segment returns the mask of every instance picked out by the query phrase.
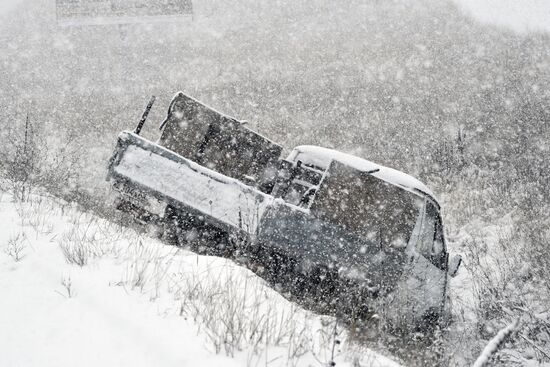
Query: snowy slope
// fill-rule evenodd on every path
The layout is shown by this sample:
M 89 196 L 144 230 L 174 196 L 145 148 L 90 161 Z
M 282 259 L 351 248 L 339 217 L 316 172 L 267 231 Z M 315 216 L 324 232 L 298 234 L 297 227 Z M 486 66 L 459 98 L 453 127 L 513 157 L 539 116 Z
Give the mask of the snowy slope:
M 332 359 L 335 325 L 332 319 L 313 315 L 300 309 L 277 294 L 250 272 L 222 259 L 201 256 L 163 244 L 79 211 L 75 207 L 53 199 L 36 196 L 28 203 L 12 203 L 12 196 L 0 191 L 0 290 L 0 366 L 186 366 L 325 365 Z M 398 366 L 393 362 L 367 349 L 350 345 L 343 330 L 338 327 L 336 339 L 343 341 L 334 349 L 334 361 L 339 365 Z

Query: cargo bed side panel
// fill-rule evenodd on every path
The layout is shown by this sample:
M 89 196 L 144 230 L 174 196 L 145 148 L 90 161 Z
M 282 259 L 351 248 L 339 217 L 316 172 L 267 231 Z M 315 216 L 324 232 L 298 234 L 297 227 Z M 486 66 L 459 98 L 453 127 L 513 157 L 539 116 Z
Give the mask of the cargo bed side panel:
M 117 181 L 121 181 L 168 203 L 175 202 L 222 223 L 227 226 L 243 230 L 248 233 L 255 233 L 261 217 L 267 205 L 272 201 L 271 197 L 260 192 L 235 180 L 212 171 L 131 133 L 123 133 L 119 139 L 118 156 L 114 161 L 110 169 L 110 177 Z

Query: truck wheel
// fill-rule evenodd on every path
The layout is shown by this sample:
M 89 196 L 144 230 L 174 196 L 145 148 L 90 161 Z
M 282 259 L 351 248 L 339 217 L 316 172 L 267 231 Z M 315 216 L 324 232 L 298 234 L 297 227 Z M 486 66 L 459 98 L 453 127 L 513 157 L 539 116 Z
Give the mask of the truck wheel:
M 440 310 L 436 308 L 429 308 L 424 314 L 417 328 L 420 331 L 429 332 L 433 332 L 439 324 L 440 318 Z
M 179 234 L 179 217 L 176 209 L 169 205 L 165 209 L 164 218 L 162 222 L 163 231 L 162 235 L 162 239 L 166 242 L 171 245 L 178 246 L 180 241 L 178 240 Z

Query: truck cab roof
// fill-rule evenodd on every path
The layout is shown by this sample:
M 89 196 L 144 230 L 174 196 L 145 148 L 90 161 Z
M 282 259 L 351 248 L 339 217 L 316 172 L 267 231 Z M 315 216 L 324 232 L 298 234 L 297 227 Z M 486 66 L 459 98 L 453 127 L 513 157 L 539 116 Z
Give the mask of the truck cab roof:
M 405 173 L 392 168 L 386 167 L 353 155 L 330 149 L 317 146 L 308 145 L 296 146 L 287 158 L 288 161 L 296 162 L 300 160 L 303 164 L 319 168 L 323 170 L 327 169 L 332 161 L 337 161 L 360 171 L 369 172 L 377 178 L 416 194 L 421 194 L 430 198 L 439 206 L 434 194 L 427 186 L 417 179 Z

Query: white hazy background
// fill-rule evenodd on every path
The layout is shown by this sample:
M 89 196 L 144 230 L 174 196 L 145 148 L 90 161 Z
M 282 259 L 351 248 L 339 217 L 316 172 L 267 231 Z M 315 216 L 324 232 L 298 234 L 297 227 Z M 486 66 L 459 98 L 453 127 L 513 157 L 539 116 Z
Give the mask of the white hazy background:
M 10 10 L 22 0 L 0 0 L 0 14 L 8 12 Z
M 550 32 L 550 0 L 453 0 L 463 11 L 481 22 L 509 28 L 510 29 L 520 33 L 534 31 Z M 0 14 L 8 12 L 18 4 L 26 0 L 0 0 Z
M 550 32 L 550 0 L 454 0 L 464 11 L 480 21 L 486 23 L 506 27 L 518 32 L 541 31 Z

